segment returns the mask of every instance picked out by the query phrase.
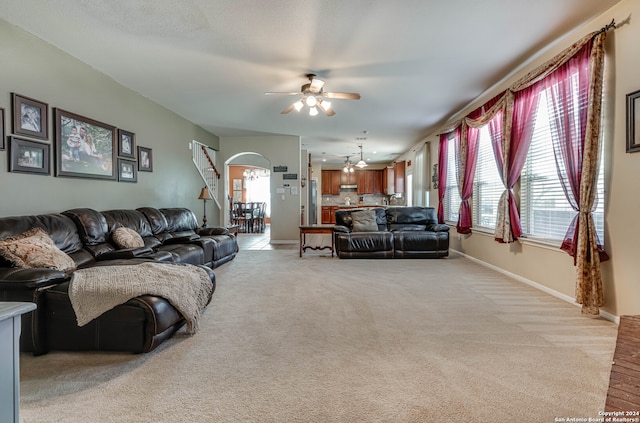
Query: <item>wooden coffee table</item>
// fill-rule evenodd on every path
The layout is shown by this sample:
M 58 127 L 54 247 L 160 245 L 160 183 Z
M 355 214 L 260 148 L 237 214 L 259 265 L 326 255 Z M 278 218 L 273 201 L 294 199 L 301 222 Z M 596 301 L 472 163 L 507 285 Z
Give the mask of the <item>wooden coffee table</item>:
M 300 230 L 300 250 L 299 254 L 302 258 L 302 254 L 308 249 L 315 250 L 331 249 L 331 255 L 333 258 L 335 249 L 334 244 L 333 230 L 336 225 L 330 224 L 315 224 L 313 225 L 305 225 L 299 226 Z M 331 239 L 331 246 L 312 246 L 306 245 L 306 234 L 329 234 Z

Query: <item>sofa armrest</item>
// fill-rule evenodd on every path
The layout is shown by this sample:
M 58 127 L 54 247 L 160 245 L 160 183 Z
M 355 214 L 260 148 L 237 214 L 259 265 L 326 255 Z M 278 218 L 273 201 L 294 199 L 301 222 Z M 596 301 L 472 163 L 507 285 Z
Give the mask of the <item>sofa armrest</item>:
M 448 225 L 444 224 L 429 224 L 431 225 L 427 225 L 426 230 L 436 232 L 449 232 L 450 228 Z
M 115 250 L 103 253 L 97 256 L 95 260 L 102 261 L 106 260 L 123 259 L 128 259 L 144 257 L 153 253 L 153 249 L 149 247 L 142 247 L 138 248 L 134 248 Z
M 55 269 L 43 268 L 32 268 L 26 269 L 9 267 L 11 268 L 0 268 L 0 290 L 30 290 L 42 288 L 55 285 L 70 280 L 70 274 Z
M 334 233 L 349 233 L 351 232 L 349 228 L 345 226 L 341 225 L 335 225 L 333 229 Z
M 209 228 L 201 228 L 197 230 L 198 235 L 202 236 L 219 235 L 228 235 L 229 233 L 228 229 L 223 227 L 213 227 Z

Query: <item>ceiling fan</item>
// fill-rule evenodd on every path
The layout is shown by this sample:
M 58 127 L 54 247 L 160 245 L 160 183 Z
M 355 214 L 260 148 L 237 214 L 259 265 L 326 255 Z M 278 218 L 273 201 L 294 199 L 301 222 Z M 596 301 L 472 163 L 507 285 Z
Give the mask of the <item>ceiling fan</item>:
M 281 114 L 287 114 L 293 110 L 300 111 L 306 104 L 309 108 L 309 113 L 312 117 L 318 114 L 318 107 L 328 116 L 335 116 L 335 112 L 331 107 L 331 102 L 325 99 L 344 99 L 359 100 L 361 95 L 357 93 L 335 92 L 325 92 L 323 89 L 325 82 L 317 78 L 315 74 L 306 74 L 310 82 L 301 86 L 300 92 L 266 92 L 265 95 L 300 95 L 303 97 L 298 100 L 281 112 Z

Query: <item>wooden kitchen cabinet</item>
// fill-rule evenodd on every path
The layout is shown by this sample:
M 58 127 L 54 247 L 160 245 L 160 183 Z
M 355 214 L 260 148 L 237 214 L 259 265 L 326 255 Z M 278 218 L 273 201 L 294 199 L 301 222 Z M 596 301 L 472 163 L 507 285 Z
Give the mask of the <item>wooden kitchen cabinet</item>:
M 336 220 L 335 219 L 335 211 L 341 208 L 338 206 L 321 206 L 321 218 L 322 224 L 335 224 Z
M 382 194 L 384 193 L 383 188 L 383 171 L 381 170 L 373 170 L 372 173 L 372 193 L 375 194 Z
M 405 193 L 405 161 L 399 161 L 394 163 L 394 185 L 395 193 Z
M 322 224 L 330 224 L 331 222 L 332 216 L 331 207 L 329 206 L 322 206 L 321 209 L 321 220 Z
M 322 184 L 322 189 L 321 191 L 322 195 L 339 195 L 340 193 L 341 175 L 342 171 L 338 170 L 324 170 L 321 172 Z
M 382 193 L 388 195 L 393 195 L 395 192 L 395 185 L 394 172 L 393 167 L 386 167 L 382 172 L 383 174 L 382 179 L 383 189 Z
M 338 171 L 340 174 L 340 183 L 343 185 L 352 185 L 357 183 L 356 181 L 356 177 L 355 173 L 358 173 L 356 172 L 350 172 Z
M 357 192 L 359 195 L 366 194 L 383 194 L 383 185 L 382 181 L 383 177 L 383 170 L 362 170 L 356 172 L 357 178 Z

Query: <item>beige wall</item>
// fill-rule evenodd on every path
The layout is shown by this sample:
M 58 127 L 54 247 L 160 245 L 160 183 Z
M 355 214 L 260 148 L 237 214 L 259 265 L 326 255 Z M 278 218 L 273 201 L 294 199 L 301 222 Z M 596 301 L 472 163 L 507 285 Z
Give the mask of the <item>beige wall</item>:
M 635 216 L 640 207 L 637 182 L 640 178 L 640 153 L 628 154 L 625 149 L 626 137 L 625 98 L 626 94 L 640 89 L 640 57 L 637 53 L 637 41 L 640 37 L 640 27 L 632 18 L 630 22 L 609 33 L 607 45 L 607 73 L 605 107 L 605 160 L 606 164 L 605 223 L 605 248 L 612 260 L 601 264 L 606 302 L 603 311 L 612 315 L 640 314 L 640 261 L 638 257 L 640 233 L 640 224 Z M 574 298 L 575 286 L 575 271 L 572 258 L 556 248 L 527 243 L 499 244 L 493 240 L 493 236 L 476 233 L 469 236 L 459 236 L 452 227 L 451 238 L 451 248 L 522 278 L 552 290 L 568 298 Z M 483 103 L 539 64 L 545 61 L 589 32 L 599 29 L 615 19 L 618 24 L 628 17 L 640 16 L 640 3 L 636 0 L 623 0 L 617 5 L 585 26 L 557 43 L 529 64 L 494 87 L 457 116 L 462 116 Z M 437 159 L 438 147 L 437 138 L 432 134 L 431 157 Z M 437 204 L 437 191 L 431 191 L 431 204 Z
M 269 163 L 268 167 L 271 171 L 271 220 L 270 224 L 271 242 L 276 243 L 290 243 L 297 242 L 299 238 L 299 227 L 301 219 L 301 195 L 305 195 L 300 188 L 301 166 L 301 147 L 300 136 L 280 136 L 225 137 L 220 137 L 220 146 L 219 163 L 227 164 L 232 161 L 237 164 L 234 158 L 245 153 L 253 153 L 264 157 Z M 282 173 L 273 172 L 273 166 L 287 166 L 287 173 L 295 173 L 299 176 L 297 180 L 283 180 Z M 298 188 L 298 194 L 293 196 L 290 188 L 285 189 L 285 194 L 278 194 L 275 189 L 282 188 L 285 183 Z M 224 204 L 223 198 L 225 194 L 220 192 L 221 200 Z M 221 180 L 221 186 L 226 186 L 226 181 Z M 224 179 L 228 178 L 226 170 Z
M 116 208 L 134 208 L 142 206 L 171 207 L 189 207 L 200 218 L 203 203 L 197 198 L 203 183 L 192 161 L 189 143 L 194 139 L 218 149 L 218 137 L 128 89 L 71 56 L 0 19 L 0 55 L 2 62 L 0 69 L 0 107 L 5 108 L 7 136 L 11 134 L 11 91 L 49 104 L 49 143 L 52 147 L 52 175 L 46 176 L 7 172 L 9 151 L 0 151 L 0 216 L 47 213 L 63 211 L 75 207 L 88 207 L 100 210 Z M 52 110 L 56 107 L 136 133 L 137 145 L 153 148 L 153 173 L 139 172 L 137 184 L 112 181 L 54 177 L 54 138 Z M 210 221 L 218 221 L 219 210 L 214 202 L 207 202 L 207 214 Z

